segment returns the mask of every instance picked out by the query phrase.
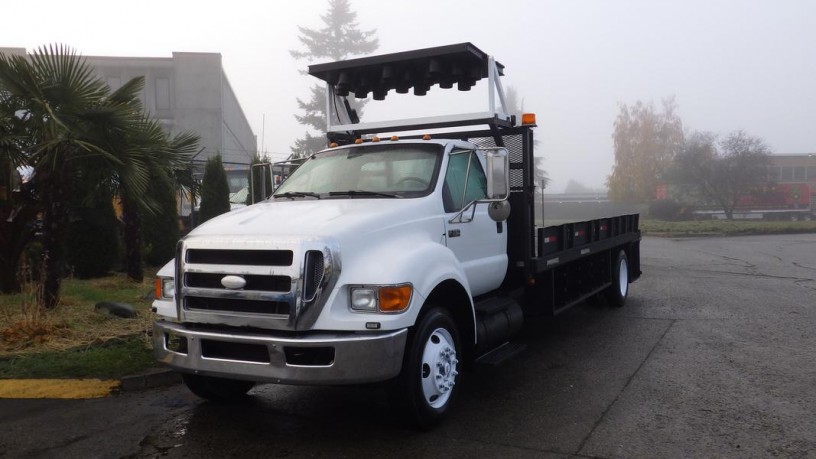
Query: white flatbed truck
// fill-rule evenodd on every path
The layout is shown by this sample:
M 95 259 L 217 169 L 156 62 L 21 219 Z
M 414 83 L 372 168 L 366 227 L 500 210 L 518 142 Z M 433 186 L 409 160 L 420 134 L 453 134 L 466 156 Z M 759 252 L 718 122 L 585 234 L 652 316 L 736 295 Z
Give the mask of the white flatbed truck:
M 257 382 L 310 385 L 386 382 L 394 404 L 417 426 L 428 428 L 442 420 L 456 397 L 460 371 L 474 361 L 499 361 L 520 349 L 508 341 L 522 327 L 525 315 L 554 315 L 594 295 L 604 295 L 613 306 L 623 306 L 631 283 L 640 276 L 638 215 L 624 215 L 543 228 L 534 226 L 533 124 L 522 124 L 506 112 L 500 80 L 504 67 L 470 43 L 453 45 L 310 66 L 309 73 L 327 82 L 329 148 L 309 158 L 265 200 L 207 221 L 179 242 L 175 260 L 158 273 L 153 342 L 157 359 L 182 373 L 191 391 L 207 399 L 228 400 L 245 395 Z M 432 85 L 467 90 L 482 78 L 489 78 L 489 108 L 484 112 L 365 124 L 358 122 L 345 100 L 349 94 L 381 100 L 392 90 L 423 95 Z M 376 138 L 373 133 L 445 129 L 430 136 Z

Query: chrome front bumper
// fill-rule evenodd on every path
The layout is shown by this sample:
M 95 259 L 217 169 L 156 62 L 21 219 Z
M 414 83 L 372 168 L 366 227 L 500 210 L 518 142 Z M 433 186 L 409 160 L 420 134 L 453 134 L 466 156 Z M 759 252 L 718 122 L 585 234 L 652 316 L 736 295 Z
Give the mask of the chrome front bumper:
M 397 376 L 401 369 L 408 329 L 374 334 L 351 334 L 317 333 L 295 338 L 278 337 L 252 332 L 228 332 L 192 330 L 182 324 L 157 320 L 153 329 L 153 347 L 157 359 L 175 369 L 183 372 L 238 379 L 286 384 L 316 385 L 361 383 L 383 381 Z M 179 348 L 179 341 L 185 344 Z

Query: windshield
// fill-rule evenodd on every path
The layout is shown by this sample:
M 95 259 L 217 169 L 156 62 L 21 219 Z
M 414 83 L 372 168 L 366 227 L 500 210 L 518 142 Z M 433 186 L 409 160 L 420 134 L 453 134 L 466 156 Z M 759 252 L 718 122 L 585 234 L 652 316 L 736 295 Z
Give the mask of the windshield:
M 397 198 L 425 196 L 431 192 L 437 176 L 442 156 L 442 146 L 435 144 L 397 144 L 373 146 L 370 144 L 319 153 L 299 167 L 275 192 L 273 196 L 292 198 L 296 197 L 343 198 L 363 197 L 368 198 Z

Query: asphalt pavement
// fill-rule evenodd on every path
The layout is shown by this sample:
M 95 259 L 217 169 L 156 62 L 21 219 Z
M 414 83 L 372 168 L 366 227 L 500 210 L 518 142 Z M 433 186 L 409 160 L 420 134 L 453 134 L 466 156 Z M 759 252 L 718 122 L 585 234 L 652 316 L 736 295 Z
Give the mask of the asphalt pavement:
M 498 368 L 481 368 L 464 375 L 459 400 L 448 422 L 431 432 L 406 431 L 394 418 L 381 387 L 305 387 L 262 385 L 252 391 L 250 399 L 234 406 L 199 401 L 179 385 L 90 400 L 0 400 L 0 457 L 559 457 L 816 457 L 816 234 L 682 239 L 644 238 L 641 250 L 643 277 L 631 286 L 629 302 L 622 310 L 584 303 L 556 318 L 529 320 L 517 341 L 528 345 L 527 351 Z

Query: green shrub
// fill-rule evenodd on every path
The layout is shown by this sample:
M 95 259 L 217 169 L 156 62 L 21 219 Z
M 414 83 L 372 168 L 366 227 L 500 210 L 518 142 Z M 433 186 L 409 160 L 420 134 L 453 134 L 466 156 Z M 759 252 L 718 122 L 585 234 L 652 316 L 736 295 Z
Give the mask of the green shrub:
M 672 199 L 663 199 L 652 202 L 649 206 L 648 212 L 649 218 L 666 221 L 673 221 L 688 220 L 692 218 L 693 214 L 691 208 L 688 206 L 683 205 Z
M 169 179 L 155 179 L 148 192 L 158 205 L 159 209 L 155 214 L 144 212 L 142 222 L 143 259 L 148 266 L 161 266 L 174 257 L 175 247 L 179 238 L 179 226 L 174 188 Z
M 108 274 L 117 265 L 119 252 L 119 240 L 118 223 L 110 198 L 101 197 L 89 205 L 73 207 L 65 236 L 65 247 L 66 263 L 73 271 L 74 275 L 82 279 L 100 277 Z
M 229 211 L 230 210 L 229 195 L 229 189 L 226 174 L 223 168 L 222 160 L 220 154 L 210 158 L 207 162 L 202 183 L 200 213 L 199 222 L 202 223 L 214 217 Z

